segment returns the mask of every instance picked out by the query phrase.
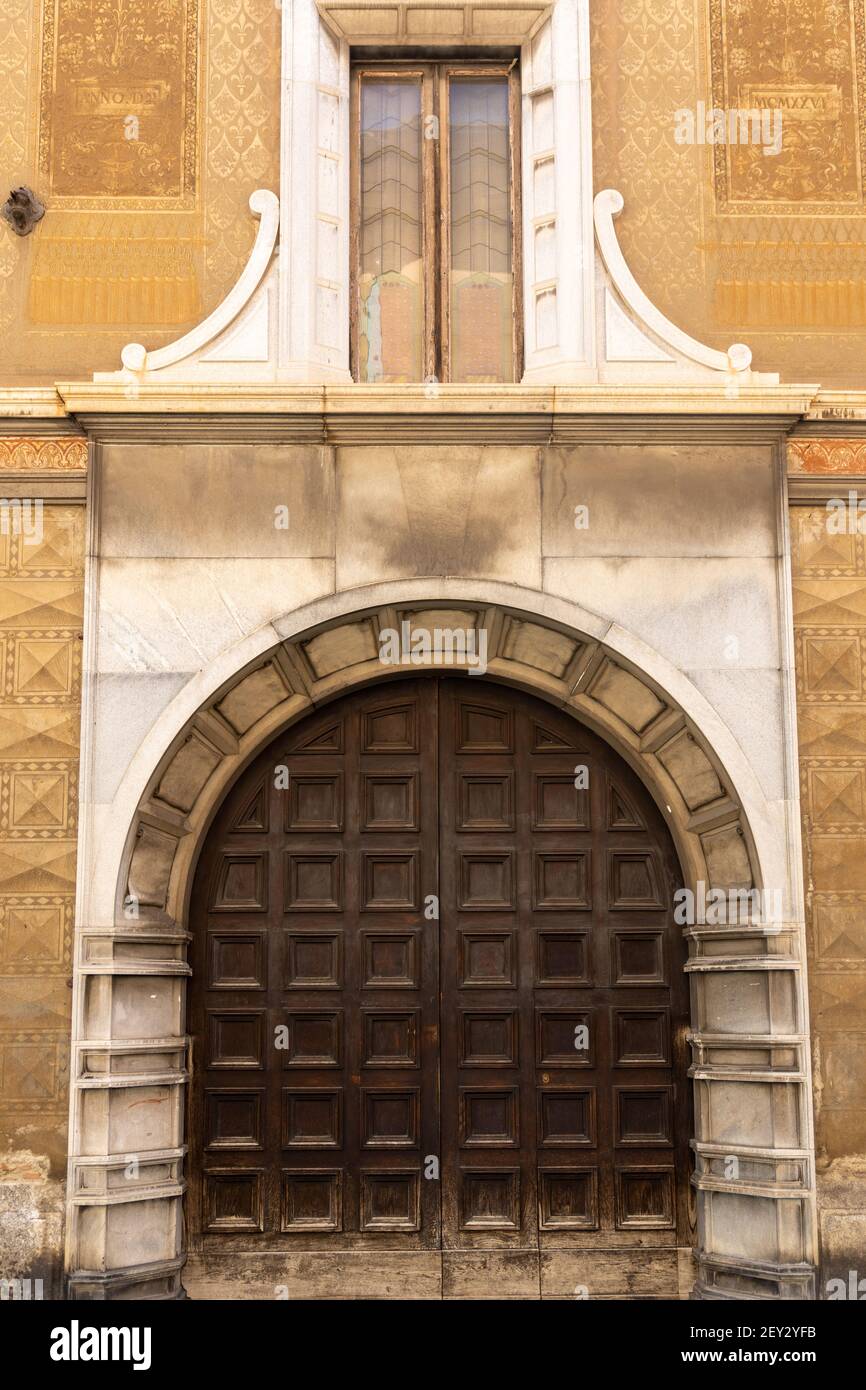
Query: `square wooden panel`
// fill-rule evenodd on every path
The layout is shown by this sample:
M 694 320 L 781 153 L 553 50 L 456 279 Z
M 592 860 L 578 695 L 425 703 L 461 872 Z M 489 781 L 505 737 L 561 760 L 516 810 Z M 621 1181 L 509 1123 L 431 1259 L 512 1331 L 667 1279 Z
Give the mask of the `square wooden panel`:
M 590 908 L 590 854 L 588 850 L 563 853 L 533 852 L 533 906 L 535 910 L 581 910 Z
M 366 831 L 411 831 L 419 829 L 419 800 L 418 775 L 415 771 L 402 774 L 392 773 L 363 774 L 363 818 L 362 829 Z
M 616 1228 L 620 1230 L 639 1229 L 672 1229 L 675 1224 L 675 1175 L 673 1166 L 636 1168 L 615 1167 L 615 1198 Z
M 203 1231 L 208 1232 L 261 1232 L 264 1228 L 264 1174 L 262 1170 L 227 1169 L 206 1171 L 203 1175 Z
M 285 930 L 284 935 L 284 987 L 288 990 L 332 990 L 341 988 L 343 984 L 343 934 L 339 931 L 320 932 L 303 930 Z
M 363 711 L 361 725 L 361 748 L 363 753 L 418 753 L 418 727 L 417 706 L 412 702 L 387 704 Z
M 304 1089 L 284 1089 L 282 1095 L 282 1148 L 342 1148 L 343 1112 L 343 1088 L 325 1089 L 311 1087 Z
M 516 1010 L 463 1010 L 460 1015 L 458 1027 L 459 1062 L 461 1066 L 500 1067 L 512 1067 L 518 1065 L 518 1015 Z
M 264 1088 L 250 1089 L 227 1089 L 205 1088 L 205 1119 L 206 1148 L 210 1151 L 219 1150 L 261 1150 L 263 1146 L 263 1115 L 265 1100 Z
M 341 772 L 317 774 L 298 774 L 291 772 L 289 779 L 289 785 L 286 799 L 284 828 L 288 831 L 321 832 L 342 832 L 344 821 L 343 777 Z
M 519 1092 L 517 1087 L 459 1087 L 459 1119 L 460 1145 L 465 1148 L 486 1147 L 517 1147 L 519 1143 Z
M 586 1008 L 578 1009 L 540 1009 L 536 1011 L 535 1022 L 536 1067 L 573 1067 L 594 1065 L 595 1047 L 594 1031 L 595 1027 L 594 1010 Z
M 504 830 L 509 831 L 514 829 L 513 773 L 509 772 L 498 774 L 482 774 L 474 772 L 457 774 L 457 830 L 478 832 Z
M 414 930 L 365 930 L 360 933 L 362 960 L 362 987 L 379 989 L 402 988 L 417 988 L 419 984 L 420 948 L 419 932 Z
M 318 853 L 285 851 L 286 889 L 285 910 L 295 912 L 341 911 L 343 906 L 343 856 L 341 851 Z
M 216 1069 L 248 1069 L 263 1070 L 265 1063 L 264 1055 L 266 1014 L 264 1010 L 226 1009 L 207 1009 L 207 1042 L 205 1066 Z
M 416 1231 L 420 1229 L 420 1173 L 415 1170 L 396 1170 L 384 1171 L 362 1170 L 360 1177 L 360 1230 L 365 1231 Z
M 596 1101 L 595 1088 L 539 1087 L 537 1091 L 538 1141 L 542 1147 L 566 1147 L 579 1146 L 596 1147 Z
M 621 1067 L 642 1067 L 665 1066 L 670 1064 L 670 1017 L 668 1008 L 660 1006 L 640 1009 L 615 1008 L 611 1010 L 612 1054 L 612 1064 Z
M 299 1010 L 285 1012 L 284 1017 L 288 1032 L 288 1046 L 283 1053 L 283 1067 L 288 1068 L 328 1068 L 341 1066 L 343 1054 L 343 1010 Z
M 222 990 L 264 990 L 267 986 L 266 965 L 267 959 L 265 931 L 213 930 L 207 933 L 207 983 L 209 989 Z
M 460 929 L 458 933 L 458 960 L 459 984 L 461 988 L 495 988 L 516 986 L 518 946 L 516 932 L 511 929 Z
M 657 862 L 653 852 L 610 850 L 608 854 L 608 865 L 609 905 L 612 910 L 645 910 L 659 909 L 663 907 Z
M 531 813 L 531 828 L 537 831 L 571 831 L 588 830 L 590 826 L 590 807 L 588 789 L 575 787 L 576 774 L 572 771 L 566 774 L 538 773 L 533 774 Z
M 517 1168 L 464 1169 L 459 1174 L 459 1227 L 465 1230 L 520 1230 L 520 1174 Z
M 364 1053 L 362 1063 L 365 1068 L 415 1067 L 419 1066 L 419 1030 L 420 1016 L 418 1010 L 370 1010 L 363 1010 Z
M 513 911 L 515 906 L 515 881 L 514 854 L 510 851 L 494 851 L 490 852 L 460 852 L 459 857 L 459 908 L 464 911 Z
M 418 851 L 407 851 L 362 851 L 361 858 L 362 886 L 362 911 L 418 911 L 418 884 L 419 880 Z
M 456 753 L 509 753 L 513 751 L 513 714 L 511 710 L 467 702 L 460 700 L 457 705 Z
M 651 930 L 618 929 L 611 932 L 611 979 L 614 986 L 634 987 L 667 984 L 665 939 L 663 930 Z
M 363 1087 L 361 1091 L 361 1146 L 370 1149 L 414 1148 L 418 1146 L 420 1129 L 420 1092 L 418 1088 L 375 1088 Z
M 560 928 L 538 928 L 535 933 L 535 984 L 540 987 L 571 987 L 592 985 L 589 973 L 589 938 L 587 932 Z
M 222 853 L 213 872 L 209 910 L 213 912 L 258 912 L 267 910 L 267 851 L 255 853 Z
M 539 1229 L 544 1230 L 580 1230 L 589 1231 L 598 1229 L 598 1173 L 595 1167 L 564 1167 L 560 1168 L 538 1168 Z
M 614 1087 L 614 1112 L 615 1145 L 619 1147 L 669 1147 L 672 1143 L 672 1092 L 670 1087 L 642 1087 Z
M 336 1232 L 343 1230 L 343 1177 L 341 1169 L 284 1169 L 281 1174 L 281 1215 L 280 1230 L 285 1233 Z

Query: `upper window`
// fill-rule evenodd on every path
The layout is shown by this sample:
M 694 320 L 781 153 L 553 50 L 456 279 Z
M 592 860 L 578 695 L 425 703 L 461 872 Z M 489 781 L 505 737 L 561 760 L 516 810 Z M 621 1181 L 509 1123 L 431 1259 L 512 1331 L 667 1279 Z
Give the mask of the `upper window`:
M 438 381 L 497 383 L 519 380 L 522 345 L 520 332 L 518 230 L 518 88 L 515 64 L 476 63 L 360 65 L 353 71 L 352 350 L 355 379 L 367 383 Z

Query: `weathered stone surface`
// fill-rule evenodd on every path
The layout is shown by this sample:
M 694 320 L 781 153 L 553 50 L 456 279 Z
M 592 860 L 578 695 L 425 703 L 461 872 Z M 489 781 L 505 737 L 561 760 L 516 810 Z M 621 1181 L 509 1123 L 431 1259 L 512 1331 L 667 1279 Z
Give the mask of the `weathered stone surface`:
M 386 579 L 430 574 L 480 576 L 536 587 L 540 584 L 540 497 L 537 451 L 529 447 L 411 445 L 388 447 L 344 447 L 337 451 L 337 587 L 341 589 Z
M 212 559 L 241 558 L 282 559 L 324 556 L 333 554 L 333 466 L 330 450 L 323 446 L 283 445 L 238 445 L 214 444 L 111 445 L 104 448 L 101 553 L 104 557 L 191 558 Z
M 288 699 L 292 692 L 289 688 L 285 676 L 275 663 L 269 662 L 247 676 L 217 703 L 216 708 L 238 734 L 244 733 L 279 704 Z
M 653 692 L 630 672 L 609 659 L 603 665 L 588 688 L 590 694 L 606 708 L 621 719 L 636 733 L 640 733 L 662 712 L 664 705 Z
M 690 809 L 695 810 L 721 797 L 724 790 L 711 763 L 692 735 L 685 731 L 659 749 L 657 755 L 672 777 Z

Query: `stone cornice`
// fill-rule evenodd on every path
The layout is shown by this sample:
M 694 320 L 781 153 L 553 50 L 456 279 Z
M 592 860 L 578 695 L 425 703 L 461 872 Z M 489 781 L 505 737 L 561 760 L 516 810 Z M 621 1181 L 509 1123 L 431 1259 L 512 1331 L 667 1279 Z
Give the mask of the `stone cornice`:
M 102 441 L 235 440 L 240 442 L 381 443 L 414 442 L 566 443 L 661 439 L 755 441 L 777 440 L 791 433 L 812 408 L 817 388 L 811 385 L 775 386 L 584 386 L 390 386 L 188 385 L 176 383 L 75 382 L 29 392 L 0 391 L 0 432 L 18 435 L 74 432 Z
M 134 440 L 361 443 L 416 442 L 565 443 L 663 439 L 751 441 L 777 440 L 785 436 L 866 438 L 866 392 L 828 392 L 810 384 L 717 387 L 711 386 L 411 386 L 228 384 L 189 385 L 182 383 L 73 382 L 41 387 L 0 387 L 0 435 L 19 437 L 77 435 L 104 441 Z

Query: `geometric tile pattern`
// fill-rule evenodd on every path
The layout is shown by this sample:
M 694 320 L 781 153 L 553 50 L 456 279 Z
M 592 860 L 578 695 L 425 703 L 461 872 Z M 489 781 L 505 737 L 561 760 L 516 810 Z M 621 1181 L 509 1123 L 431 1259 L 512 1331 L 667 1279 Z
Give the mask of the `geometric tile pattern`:
M 851 1050 L 866 1032 L 866 538 L 856 533 L 837 535 L 826 525 L 832 513 L 822 505 L 791 508 L 794 616 L 801 798 L 806 873 L 810 1003 L 816 1071 L 817 1150 L 825 1157 L 852 1155 L 859 1150 L 866 1117 L 862 1101 L 855 1093 L 830 1086 L 822 1071 L 841 1047 Z M 804 441 L 796 462 L 798 472 L 866 471 L 866 450 L 835 450 L 827 441 Z M 848 501 L 844 487 L 838 495 Z
M 78 504 L 43 505 L 41 535 L 0 534 L 0 1139 L 26 1116 L 65 1127 L 68 1073 L 71 955 L 75 880 L 84 540 L 84 508 Z M 54 467 L 80 462 L 80 452 L 60 461 L 56 441 L 43 441 Z M 28 444 L 38 452 L 30 467 L 39 467 L 38 440 Z

